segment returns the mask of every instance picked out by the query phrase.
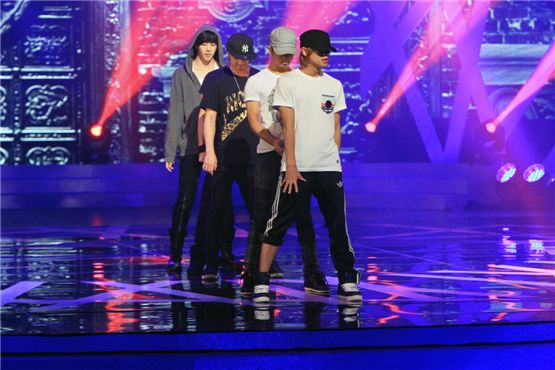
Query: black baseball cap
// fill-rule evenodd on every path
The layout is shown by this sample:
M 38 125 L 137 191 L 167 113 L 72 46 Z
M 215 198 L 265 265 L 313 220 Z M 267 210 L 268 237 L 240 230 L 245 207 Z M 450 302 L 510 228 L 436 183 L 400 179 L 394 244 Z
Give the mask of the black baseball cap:
M 256 53 L 254 53 L 253 40 L 247 35 L 239 33 L 234 34 L 228 39 L 226 44 L 227 52 L 237 59 L 240 59 L 252 61 L 256 58 Z
M 321 30 L 314 29 L 304 32 L 300 37 L 300 46 L 310 48 L 316 51 L 329 54 L 330 50 L 336 52 L 338 50 L 331 45 L 329 34 Z

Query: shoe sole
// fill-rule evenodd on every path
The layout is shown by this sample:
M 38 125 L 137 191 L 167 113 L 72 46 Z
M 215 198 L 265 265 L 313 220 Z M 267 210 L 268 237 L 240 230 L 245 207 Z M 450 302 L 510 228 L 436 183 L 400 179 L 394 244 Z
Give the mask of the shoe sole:
M 361 295 L 346 296 L 338 295 L 338 298 L 350 302 L 362 302 L 363 300 Z
M 329 296 L 330 292 L 330 290 L 318 290 L 310 288 L 305 287 L 304 290 L 306 292 L 312 294 L 325 296 Z
M 272 278 L 283 278 L 284 276 L 284 274 L 282 273 L 271 273 L 270 276 Z
M 205 283 L 217 283 L 218 281 L 218 277 L 216 276 L 202 276 L 202 282 Z

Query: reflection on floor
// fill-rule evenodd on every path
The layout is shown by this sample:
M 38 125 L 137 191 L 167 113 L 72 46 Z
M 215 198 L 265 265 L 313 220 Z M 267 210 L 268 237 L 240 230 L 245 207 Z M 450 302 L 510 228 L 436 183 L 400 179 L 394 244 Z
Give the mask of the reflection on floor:
M 278 260 L 285 273 L 285 278 L 272 280 L 275 298 L 269 309 L 258 309 L 248 300 L 240 299 L 238 277 L 232 272 L 224 273 L 218 284 L 210 286 L 196 280 L 188 280 L 186 274 L 168 275 L 165 268 L 168 246 L 167 225 L 136 225 L 125 223 L 124 217 L 108 226 L 68 226 L 28 227 L 13 225 L 2 230 L 1 265 L 2 300 L 2 333 L 6 335 L 169 332 L 200 332 L 268 330 L 299 330 L 388 327 L 413 327 L 492 323 L 555 321 L 555 230 L 553 216 L 503 213 L 406 213 L 387 214 L 356 212 L 349 214 L 349 228 L 362 278 L 363 305 L 349 306 L 336 299 L 337 283 L 328 250 L 327 232 L 321 220 L 316 218 L 320 263 L 333 290 L 329 298 L 304 293 L 300 250 L 292 227 L 278 255 Z M 242 255 L 247 233 L 244 221 L 239 226 L 234 246 L 236 255 Z

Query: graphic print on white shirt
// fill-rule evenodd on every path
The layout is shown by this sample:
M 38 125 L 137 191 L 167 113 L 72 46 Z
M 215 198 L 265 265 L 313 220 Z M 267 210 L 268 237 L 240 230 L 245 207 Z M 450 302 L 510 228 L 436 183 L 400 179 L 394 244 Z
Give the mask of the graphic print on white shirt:
M 335 98 L 334 96 L 322 94 L 321 104 L 321 108 L 326 114 L 330 114 L 334 111 L 335 103 Z
M 307 75 L 298 69 L 278 79 L 273 105 L 293 108 L 295 120 L 295 155 L 298 171 L 314 171 L 318 172 L 329 171 L 341 171 L 341 166 L 338 148 L 334 140 L 335 130 L 335 113 L 346 109 L 345 97 L 341 82 L 325 73 L 316 77 Z M 282 163 L 282 171 L 285 171 L 285 154 Z

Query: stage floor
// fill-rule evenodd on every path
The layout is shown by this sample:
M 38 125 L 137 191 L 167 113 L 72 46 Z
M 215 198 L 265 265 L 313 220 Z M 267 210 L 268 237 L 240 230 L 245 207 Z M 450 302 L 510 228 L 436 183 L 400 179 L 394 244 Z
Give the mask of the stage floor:
M 555 215 L 546 213 L 540 214 L 501 212 L 387 212 L 354 210 L 348 214 L 350 235 L 362 276 L 360 287 L 364 298 L 362 306 L 348 306 L 336 299 L 337 283 L 328 250 L 327 232 L 318 211 L 314 211 L 320 263 L 332 288 L 329 298 L 308 294 L 303 291 L 302 262 L 294 227 L 289 232 L 276 258 L 286 274 L 283 279 L 274 279 L 272 289 L 276 296 L 269 309 L 257 309 L 251 301 L 240 298 L 238 276 L 227 275 L 216 285 L 208 286 L 197 280 L 187 280 L 187 274 L 168 275 L 165 266 L 168 251 L 167 218 L 166 211 L 130 210 L 98 211 L 87 210 L 57 211 L 50 214 L 46 211 L 4 213 L 1 248 L 1 323 L 4 339 L 51 335 L 76 336 L 81 335 L 122 333 L 174 334 L 178 333 L 328 331 L 440 327 L 541 323 L 555 322 Z M 246 214 L 240 213 L 234 248 L 236 255 L 243 255 L 247 234 Z M 550 330 L 544 340 L 555 339 Z

